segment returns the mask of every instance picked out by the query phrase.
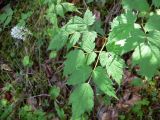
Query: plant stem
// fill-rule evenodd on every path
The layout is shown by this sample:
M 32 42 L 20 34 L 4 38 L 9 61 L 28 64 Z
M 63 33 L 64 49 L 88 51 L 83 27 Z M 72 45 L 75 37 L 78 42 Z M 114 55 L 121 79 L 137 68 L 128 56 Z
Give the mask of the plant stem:
M 100 55 L 106 44 L 107 39 L 106 41 L 106 39 L 108 38 L 105 38 L 105 41 L 102 47 L 99 52 L 98 57 L 97 59 L 93 70 L 95 70 L 96 66 L 97 67 L 100 56 Z
M 98 57 L 97 59 L 93 70 L 95 70 L 96 66 L 97 67 L 100 56 L 100 55 L 104 48 L 106 44 L 107 40 L 107 38 L 105 38 L 105 41 L 102 47 L 99 52 Z M 91 76 L 93 72 L 94 71 L 92 71 L 88 81 L 89 84 L 91 80 Z

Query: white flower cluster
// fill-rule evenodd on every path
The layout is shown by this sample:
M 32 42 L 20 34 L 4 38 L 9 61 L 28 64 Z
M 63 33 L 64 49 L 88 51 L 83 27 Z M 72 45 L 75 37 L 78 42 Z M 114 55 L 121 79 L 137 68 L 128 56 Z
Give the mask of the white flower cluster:
M 23 40 L 25 40 L 27 36 L 28 35 L 32 33 L 26 28 L 21 26 L 16 26 L 12 28 L 11 31 L 11 36 L 16 39 Z

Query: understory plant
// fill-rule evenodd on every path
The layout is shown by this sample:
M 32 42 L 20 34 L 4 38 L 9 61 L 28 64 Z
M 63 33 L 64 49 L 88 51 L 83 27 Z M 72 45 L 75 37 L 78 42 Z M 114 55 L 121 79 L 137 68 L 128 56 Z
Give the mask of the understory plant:
M 132 2 L 129 0 L 122 0 L 122 4 L 124 12 L 112 20 L 111 27 L 109 34 L 103 36 L 96 31 L 95 22 L 95 17 L 91 11 L 87 9 L 83 16 L 74 16 L 64 25 L 58 28 L 54 27 L 54 31 L 49 45 L 48 50 L 58 51 L 64 48 L 68 51 L 66 52 L 64 65 L 63 74 L 67 79 L 67 84 L 74 86 L 69 98 L 69 102 L 72 106 L 72 119 L 80 118 L 85 112 L 91 112 L 94 106 L 94 98 L 100 90 L 101 94 L 105 94 L 110 97 L 118 98 L 115 91 L 114 85 L 118 84 L 119 87 L 122 83 L 123 73 L 123 69 L 128 69 L 135 70 L 138 75 L 142 79 L 151 80 L 156 75 L 158 75 L 158 71 L 160 64 L 160 41 L 160 29 L 159 25 L 160 17 L 159 10 L 152 11 L 147 0 L 133 0 Z M 126 64 L 122 56 L 130 52 L 132 53 L 131 58 L 131 64 Z M 152 4 L 155 8 L 160 7 L 160 4 L 158 0 L 152 0 Z M 104 40 L 103 45 L 98 48 L 96 42 L 98 38 Z M 96 88 L 96 91 L 93 91 L 93 88 Z
M 43 66 L 48 73 L 53 72 L 48 66 L 51 62 L 51 58 L 54 62 L 55 58 L 61 57 L 62 61 L 63 70 L 61 78 L 64 80 L 71 91 L 69 95 L 69 100 L 67 105 L 71 107 L 71 114 L 69 119 L 76 120 L 88 119 L 94 109 L 96 101 L 100 96 L 108 98 L 108 103 L 119 100 L 118 92 L 121 87 L 125 75 L 124 71 L 128 70 L 135 74 L 139 82 L 134 81 L 137 87 L 141 87 L 144 80 L 146 83 L 154 80 L 155 76 L 160 76 L 160 66 L 160 0 L 122 0 L 121 3 L 122 7 L 119 15 L 115 17 L 109 25 L 109 32 L 104 31 L 102 23 L 96 17 L 89 7 L 85 9 L 81 9 L 73 4 L 65 1 L 66 0 L 39 0 L 35 2 L 41 7 L 40 14 L 35 26 L 27 25 L 28 19 L 31 24 L 34 20 L 34 16 L 31 20 L 28 18 L 38 14 L 34 11 L 30 10 L 26 13 L 22 13 L 17 25 L 12 28 L 11 36 L 17 40 L 22 39 L 25 47 L 25 55 L 21 61 L 25 70 L 21 70 L 21 74 L 26 70 L 27 75 L 21 76 L 25 78 L 27 83 L 34 86 L 36 83 L 34 80 L 30 82 L 30 76 L 35 73 L 30 68 L 35 67 L 36 70 L 35 64 L 39 64 L 40 70 L 41 70 Z M 19 118 L 28 120 L 29 119 L 36 119 L 40 120 L 47 119 L 46 114 L 43 110 L 33 110 L 33 106 L 25 105 L 18 110 Z M 58 96 L 61 96 L 61 91 L 60 87 L 53 86 L 49 83 L 51 87 L 48 97 L 50 97 L 49 101 L 53 102 L 55 110 L 60 119 L 67 119 L 68 116 L 64 113 L 66 109 L 61 109 L 57 102 Z M 0 15 L 0 23 L 2 26 L 0 32 L 10 23 L 14 13 L 9 5 L 4 14 Z M 15 106 L 6 102 L 5 100 L 0 100 L 0 112 L 6 113 L 0 118 L 4 119 L 7 118 L 8 114 L 12 112 Z M 143 116 L 142 106 L 149 106 L 149 101 L 144 99 L 135 105 L 132 110 L 141 120 Z M 46 43 L 48 48 L 44 47 L 46 51 L 42 53 L 49 53 L 50 60 L 46 61 L 42 66 L 41 64 L 42 60 L 40 54 L 40 50 Z M 34 41 L 34 39 L 38 39 L 37 44 L 40 44 L 38 50 L 30 49 L 30 44 L 27 39 Z M 36 51 L 39 55 L 39 61 L 37 62 L 34 57 L 34 52 Z M 100 0 L 105 7 L 106 0 Z M 45 27 L 41 29 L 35 28 L 39 25 Z M 89 4 L 95 0 L 85 0 Z M 20 35 L 15 34 L 15 30 L 22 34 Z M 128 61 L 123 56 L 129 56 Z M 55 116 L 52 113 L 48 118 Z M 52 76 L 46 76 L 50 79 Z M 35 42 L 33 46 L 37 46 Z M 34 28 L 30 30 L 27 28 L 33 28 Z M 50 82 L 46 80 L 45 83 Z M 45 77 L 41 78 L 45 80 Z M 33 86 L 32 91 L 33 92 L 34 87 Z

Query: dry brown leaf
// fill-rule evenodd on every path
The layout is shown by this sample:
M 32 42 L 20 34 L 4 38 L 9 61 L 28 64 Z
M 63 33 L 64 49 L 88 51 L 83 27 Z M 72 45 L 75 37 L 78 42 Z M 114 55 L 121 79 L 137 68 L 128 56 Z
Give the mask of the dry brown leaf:
M 100 108 L 100 109 L 97 116 L 98 118 L 98 120 L 118 120 L 118 110 L 115 108 L 110 107 L 106 108 L 107 107 L 104 107 Z
M 10 65 L 5 64 L 1 64 L 1 70 L 3 70 L 11 72 L 13 70 L 8 66 Z
M 132 106 L 140 100 L 141 100 L 141 96 L 137 93 L 129 93 L 131 92 L 127 93 L 128 92 L 124 93 L 124 95 L 122 99 L 120 99 L 119 103 L 116 104 L 118 105 L 116 105 L 118 109 L 128 111 L 130 108 Z
M 141 96 L 138 94 L 133 94 L 131 99 L 125 102 L 127 104 L 130 106 L 132 106 L 140 100 L 141 100 Z
M 104 37 L 100 38 L 97 38 L 96 41 L 96 45 L 99 49 L 100 48 L 105 44 L 106 38 Z

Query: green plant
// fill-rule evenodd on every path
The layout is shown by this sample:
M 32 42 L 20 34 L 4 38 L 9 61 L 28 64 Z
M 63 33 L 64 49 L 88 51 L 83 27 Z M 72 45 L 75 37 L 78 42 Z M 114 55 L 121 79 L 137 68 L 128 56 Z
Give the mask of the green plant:
M 13 10 L 11 8 L 9 3 L 6 7 L 5 5 L 4 12 L 0 14 L 0 23 L 1 27 L 0 28 L 0 33 L 2 30 L 3 29 L 8 25 L 9 25 L 10 21 L 11 22 L 13 14 Z
M 10 118 L 10 114 L 12 113 L 13 109 L 13 104 L 9 104 L 9 102 L 7 100 L 3 99 L 1 99 L 0 102 L 0 118 L 1 120 Z
M 0 86 L 0 91 L 3 90 L 0 97 L 0 119 L 22 119 L 26 120 L 33 119 L 41 120 L 50 119 L 56 119 L 55 115 L 61 119 L 81 120 L 92 119 L 92 117 L 99 116 L 97 111 L 98 107 L 105 104 L 109 108 L 114 110 L 108 110 L 103 114 L 114 111 L 115 107 L 122 109 L 128 105 L 127 109 L 132 106 L 131 111 L 128 116 L 123 111 L 119 118 L 123 120 L 132 117 L 132 114 L 137 115 L 137 118 L 143 119 L 144 111 L 148 113 L 147 117 L 153 115 L 157 112 L 156 108 L 152 110 L 151 108 L 157 105 L 151 102 L 159 102 L 158 84 L 157 79 L 160 74 L 159 70 L 160 66 L 160 9 L 160 4 L 159 0 L 122 0 L 122 11 L 113 12 L 111 8 L 119 5 L 119 0 L 84 0 L 83 3 L 78 3 L 78 0 L 69 0 L 73 3 L 66 2 L 66 0 L 36 0 L 34 1 L 18 2 L 14 10 L 8 4 L 0 16 L 1 34 L 0 39 L 4 40 L 0 51 L 2 58 L 0 61 L 3 65 L 1 78 L 3 82 Z M 138 99 L 140 99 L 139 94 L 143 99 L 133 106 L 131 105 Z M 112 22 L 104 21 L 105 17 L 109 20 L 116 16 Z M 110 30 L 106 32 L 103 26 L 110 27 Z M 10 69 L 4 69 L 4 65 L 8 65 Z M 142 109 L 149 106 L 150 110 Z M 84 6 L 85 9 L 77 8 Z M 20 16 L 13 16 L 13 13 Z M 12 46 L 10 50 L 6 49 Z M 136 95 L 133 93 L 136 89 Z M 46 54 L 49 50 L 50 54 Z M 125 92 L 129 90 L 129 94 Z M 17 42 L 15 44 L 14 38 Z M 130 58 L 125 59 L 126 56 Z M 125 81 L 122 80 L 124 76 Z M 12 93 L 7 94 L 8 91 Z M 28 30 L 32 30 L 32 33 Z M 67 99 L 69 96 L 69 102 Z M 150 97 L 151 99 L 145 97 Z
M 45 115 L 46 113 L 41 110 L 34 110 L 36 111 L 32 110 L 32 107 L 30 106 L 26 105 L 22 107 L 19 112 L 20 119 L 27 120 L 46 120 L 47 119 Z
M 23 61 L 22 61 L 24 66 L 27 67 L 25 66 L 30 67 L 31 67 L 33 63 L 33 60 L 32 62 L 29 56 L 25 56 L 23 59 Z
M 26 13 L 22 13 L 21 16 L 20 20 L 18 22 L 18 26 L 25 26 L 26 24 L 26 22 L 30 16 L 31 16 L 33 12 L 29 11 Z
M 48 48 L 48 50 L 61 50 L 65 45 L 68 51 L 65 57 L 66 59 L 64 65 L 63 74 L 68 78 L 67 83 L 69 85 L 73 85 L 74 87 L 73 92 L 71 93 L 69 101 L 72 105 L 72 119 L 78 118 L 87 111 L 87 113 L 91 111 L 94 105 L 94 93 L 91 84 L 93 82 L 97 88 L 101 90 L 105 94 L 111 97 L 117 98 L 113 85 L 115 84 L 115 82 L 119 85 L 121 84 L 123 75 L 123 68 L 131 66 L 126 66 L 124 61 L 121 56 L 133 50 L 131 69 L 135 66 L 139 65 L 140 69 L 136 71 L 140 76 L 144 77 L 150 81 L 156 74 L 158 69 L 160 65 L 160 50 L 159 46 L 160 30 L 159 25 L 157 25 L 160 18 L 160 15 L 156 13 L 150 13 L 149 5 L 146 0 L 138 1 L 139 0 L 134 0 L 131 2 L 128 0 L 123 0 L 122 3 L 125 12 L 115 18 L 111 24 L 111 30 L 108 39 L 104 37 L 105 41 L 101 49 L 97 51 L 95 41 L 98 36 L 92 26 L 94 25 L 95 21 L 95 17 L 89 9 L 87 9 L 83 17 L 75 16 L 70 19 L 68 23 L 61 27 L 54 30 L 53 36 Z M 158 8 L 158 1 L 153 0 L 153 5 Z M 64 14 L 57 13 L 63 18 Z M 137 12 L 133 12 L 134 9 Z M 82 101 L 79 104 L 78 101 Z
M 52 99 L 55 99 L 59 96 L 60 92 L 60 88 L 55 86 L 53 86 L 50 90 L 49 92 L 51 96 Z
M 72 12 L 77 10 L 75 6 L 72 4 L 68 2 L 64 2 L 61 0 L 43 0 L 42 3 L 44 4 L 48 4 L 49 8 L 48 8 L 46 13 L 46 17 L 50 22 L 51 23 L 55 26 L 53 27 L 57 27 L 58 25 L 58 19 L 57 17 L 59 16 L 64 17 L 64 14 L 68 12 Z
M 145 99 L 138 101 L 132 108 L 133 114 L 134 112 L 137 116 L 138 118 L 139 116 L 140 120 L 142 120 L 142 118 L 144 114 L 143 109 L 142 111 L 142 107 L 147 106 L 149 105 L 149 101 L 146 99 Z

